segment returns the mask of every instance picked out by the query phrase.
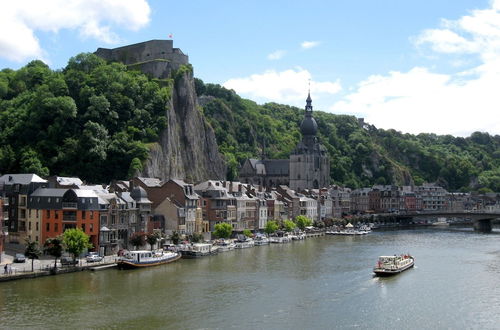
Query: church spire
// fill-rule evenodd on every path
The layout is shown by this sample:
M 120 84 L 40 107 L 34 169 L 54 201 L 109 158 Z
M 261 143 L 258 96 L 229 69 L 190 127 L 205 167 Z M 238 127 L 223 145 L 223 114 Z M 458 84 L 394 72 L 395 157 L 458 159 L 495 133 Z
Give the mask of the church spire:
M 308 96 L 306 100 L 306 103 L 305 110 L 308 111 L 312 112 L 313 108 L 312 107 L 312 100 L 310 94 L 310 79 L 309 82 Z

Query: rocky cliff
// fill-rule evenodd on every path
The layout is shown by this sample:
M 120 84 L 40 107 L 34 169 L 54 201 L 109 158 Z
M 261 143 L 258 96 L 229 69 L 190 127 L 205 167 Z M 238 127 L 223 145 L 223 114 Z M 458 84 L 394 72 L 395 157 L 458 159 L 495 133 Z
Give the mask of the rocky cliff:
M 161 134 L 160 141 L 151 147 L 150 155 L 139 175 L 147 177 L 157 177 L 165 180 L 171 178 L 184 180 L 188 182 L 196 182 L 209 179 L 224 179 L 226 175 L 226 165 L 222 155 L 218 152 L 218 147 L 213 129 L 206 121 L 199 109 L 192 72 L 184 72 L 175 79 L 172 95 L 167 111 L 168 126 Z

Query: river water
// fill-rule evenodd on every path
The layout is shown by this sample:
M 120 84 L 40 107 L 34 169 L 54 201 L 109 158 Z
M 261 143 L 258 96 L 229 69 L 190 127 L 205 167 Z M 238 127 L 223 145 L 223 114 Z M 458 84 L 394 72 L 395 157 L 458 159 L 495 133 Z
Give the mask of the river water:
M 19 281 L 0 283 L 0 328 L 111 329 L 347 329 L 500 329 L 500 232 L 481 234 L 465 228 L 426 229 L 374 232 L 362 237 L 328 236 L 280 245 L 264 246 L 222 253 L 216 256 L 193 260 L 183 260 L 167 265 L 138 270 L 121 271 L 114 269 L 97 272 L 83 272 Z M 379 255 L 409 253 L 416 257 L 415 268 L 390 278 L 377 278 L 372 276 L 372 269 Z

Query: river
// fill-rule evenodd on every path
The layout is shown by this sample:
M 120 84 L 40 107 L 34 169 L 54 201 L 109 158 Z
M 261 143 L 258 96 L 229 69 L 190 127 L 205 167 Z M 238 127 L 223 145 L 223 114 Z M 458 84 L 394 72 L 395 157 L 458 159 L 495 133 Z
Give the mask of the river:
M 283 245 L 264 246 L 222 253 L 216 256 L 193 260 L 183 260 L 167 265 L 138 270 L 121 271 L 114 269 L 96 272 L 82 272 L 17 281 L 0 283 L 0 329 L 24 328 L 79 329 L 88 328 L 129 329 L 314 329 L 500 329 L 500 233 L 496 230 L 489 234 L 480 234 L 466 228 L 424 229 L 374 232 L 362 237 L 328 236 L 298 241 Z M 377 278 L 372 276 L 372 269 L 379 255 L 409 253 L 416 257 L 415 268 L 390 278 Z

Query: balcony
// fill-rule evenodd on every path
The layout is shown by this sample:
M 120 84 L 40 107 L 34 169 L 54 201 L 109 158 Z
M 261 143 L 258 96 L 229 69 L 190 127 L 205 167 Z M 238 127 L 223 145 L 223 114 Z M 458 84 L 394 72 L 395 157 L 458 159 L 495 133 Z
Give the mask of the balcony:
M 63 202 L 62 204 L 62 208 L 65 209 L 77 209 L 77 203 L 69 202 Z

